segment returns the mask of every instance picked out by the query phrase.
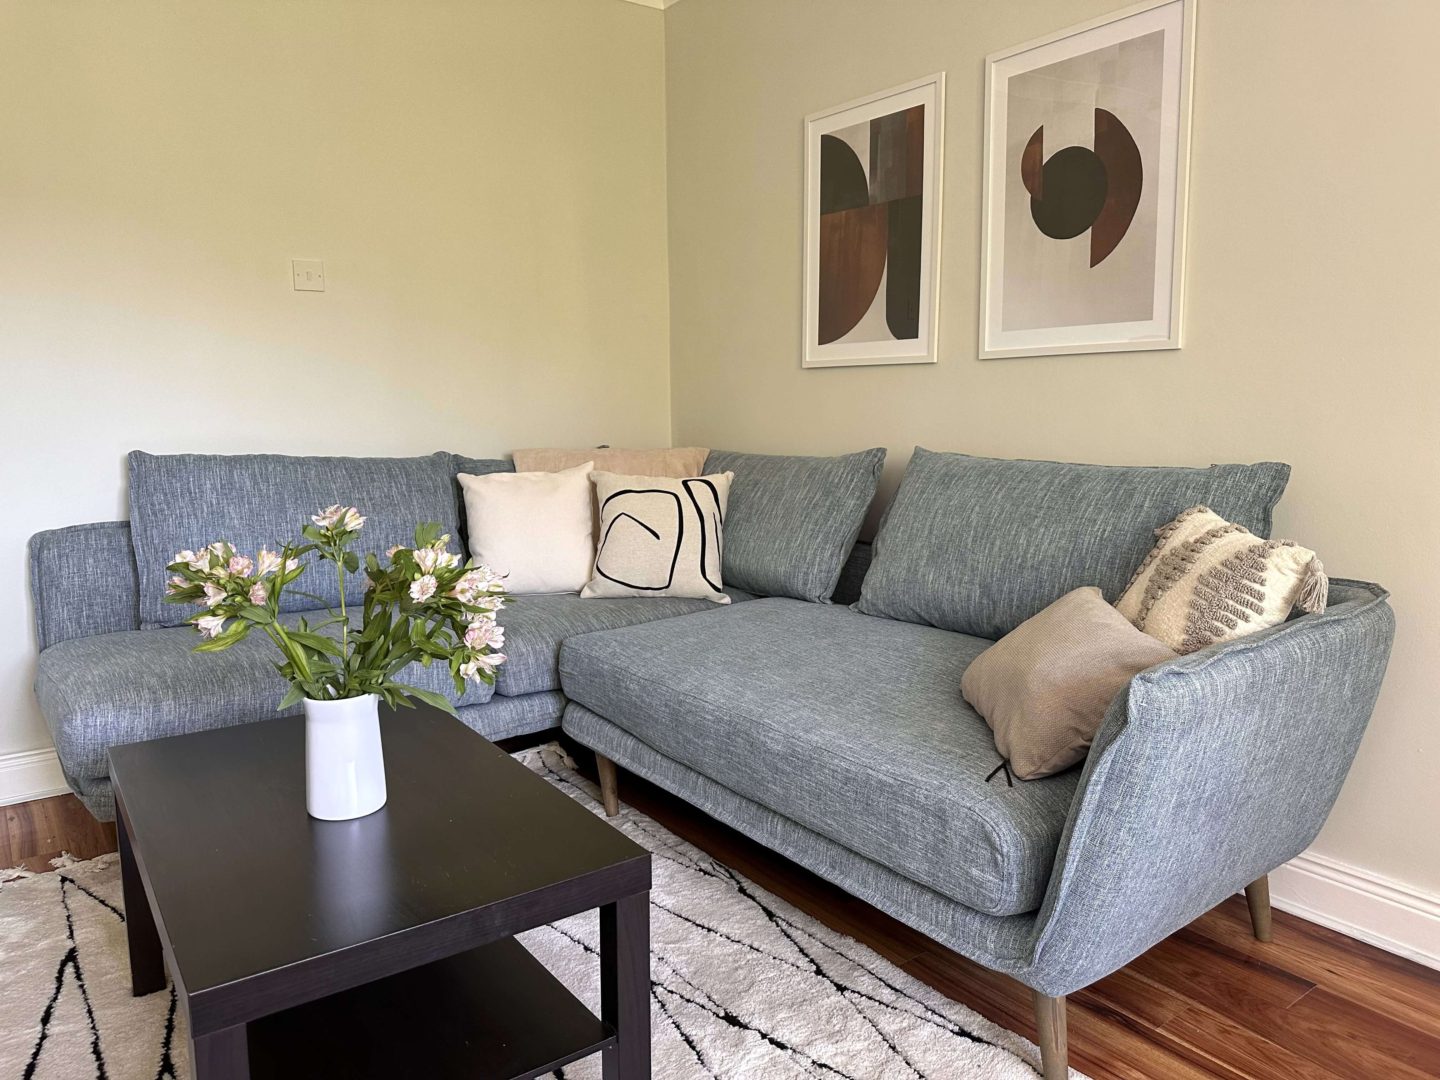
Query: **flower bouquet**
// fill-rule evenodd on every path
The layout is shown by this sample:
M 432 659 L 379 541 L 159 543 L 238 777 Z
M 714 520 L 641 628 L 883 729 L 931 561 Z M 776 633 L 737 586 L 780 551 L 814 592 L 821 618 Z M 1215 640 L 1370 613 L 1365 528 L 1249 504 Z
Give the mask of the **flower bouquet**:
M 495 619 L 507 600 L 502 578 L 448 550 L 450 539 L 435 522 L 416 526 L 414 547 L 391 547 L 383 561 L 373 553 L 364 556 L 365 585 L 356 626 L 354 605 L 346 603 L 346 576 L 362 568 L 361 556 L 348 549 L 366 522 L 355 507 L 331 506 L 315 515 L 302 531 L 303 542 L 262 550 L 252 559 L 222 540 L 198 551 L 180 551 L 172 563 L 167 602 L 200 604 L 203 609 L 189 620 L 205 638 L 196 652 L 216 652 L 230 648 L 257 630 L 272 639 L 283 659 L 275 666 L 291 687 L 278 706 L 282 711 L 303 702 L 306 715 L 307 806 L 312 816 L 331 820 L 363 816 L 385 804 L 385 789 L 378 723 L 378 702 L 410 708 L 416 699 L 455 714 L 447 696 L 396 680 L 411 663 L 447 665 L 458 697 L 467 680 L 494 685 L 495 670 L 503 661 L 504 632 Z M 325 605 L 324 599 L 291 587 L 308 569 L 301 559 L 311 553 L 337 567 L 339 605 L 320 621 L 281 618 L 281 602 L 287 591 Z

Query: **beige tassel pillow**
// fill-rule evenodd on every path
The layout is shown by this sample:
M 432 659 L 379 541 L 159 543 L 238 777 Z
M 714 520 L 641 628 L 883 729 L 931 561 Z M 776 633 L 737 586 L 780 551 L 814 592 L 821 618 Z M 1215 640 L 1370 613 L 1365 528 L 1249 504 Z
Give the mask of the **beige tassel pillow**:
M 1329 584 L 1317 554 L 1288 540 L 1264 540 L 1204 507 L 1196 505 L 1156 532 L 1159 539 L 1115 606 L 1134 625 L 1184 655 L 1217 643 L 1229 641 L 1283 622 L 1296 605 L 1306 612 L 1324 612 Z

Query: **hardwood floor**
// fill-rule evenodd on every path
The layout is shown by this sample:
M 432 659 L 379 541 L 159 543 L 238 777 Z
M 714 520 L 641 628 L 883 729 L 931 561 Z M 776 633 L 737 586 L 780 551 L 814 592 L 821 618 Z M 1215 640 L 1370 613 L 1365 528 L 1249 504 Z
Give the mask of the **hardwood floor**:
M 1236 896 L 1163 942 L 1120 971 L 1070 998 L 1069 1039 L 1072 1065 L 1099 1080 L 1415 1080 L 1440 1077 L 1440 974 L 1290 915 L 1275 911 L 1271 945 L 1255 941 L 1244 896 Z M 1005 1027 L 1036 1038 L 1030 991 L 1011 979 L 981 968 L 647 783 L 621 771 L 620 798 L 823 922 L 864 942 L 908 972 Z
M 50 870 L 49 861 L 65 851 L 82 860 L 117 850 L 115 824 L 98 822 L 73 795 L 68 794 L 29 802 L 0 807 L 3 824 L 0 834 L 0 871 L 17 867 L 39 872 Z
M 1254 941 L 1244 899 L 1238 895 L 1160 944 L 1119 972 L 1071 997 L 1069 1016 L 1071 1064 L 1098 1080 L 1399 1080 L 1440 1077 L 1440 974 L 1281 912 L 1275 912 L 1273 944 Z M 869 946 L 915 976 L 1012 1030 L 1035 1038 L 1029 991 L 1007 977 L 982 969 L 657 789 L 622 771 L 620 797 L 771 891 Z M 84 859 L 115 849 L 114 827 L 97 823 L 72 795 L 1 808 L 6 826 L 0 834 L 0 868 L 18 865 L 41 871 L 62 850 Z

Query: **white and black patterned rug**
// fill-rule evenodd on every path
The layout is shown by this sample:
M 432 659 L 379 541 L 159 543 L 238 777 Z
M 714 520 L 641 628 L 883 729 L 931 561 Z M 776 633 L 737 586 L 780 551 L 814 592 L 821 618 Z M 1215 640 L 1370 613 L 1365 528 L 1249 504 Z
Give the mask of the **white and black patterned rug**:
M 614 823 L 655 855 L 651 913 L 653 1076 L 664 1079 L 821 1077 L 837 1080 L 1035 1080 L 1037 1053 L 1031 1044 L 922 984 L 862 945 L 776 898 L 628 806 Z M 169 992 L 131 998 L 117 857 L 107 856 L 0 883 L 0 1080 L 189 1080 L 186 1037 Z M 598 1009 L 598 919 L 590 912 L 525 934 L 523 943 L 593 1008 Z M 552 744 L 517 754 L 518 759 L 598 814 L 597 791 Z M 559 1080 L 599 1078 L 599 1060 L 585 1060 L 562 1070 Z

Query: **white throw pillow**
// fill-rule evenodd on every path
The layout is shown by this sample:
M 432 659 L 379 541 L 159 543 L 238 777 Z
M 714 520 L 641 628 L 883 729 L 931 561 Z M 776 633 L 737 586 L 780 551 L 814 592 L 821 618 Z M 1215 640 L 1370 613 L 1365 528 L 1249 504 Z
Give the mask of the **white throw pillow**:
M 466 505 L 470 555 L 497 573 L 507 574 L 507 588 L 512 594 L 577 592 L 588 583 L 595 557 L 590 476 L 594 462 L 558 472 L 463 474 L 458 476 Z
M 723 524 L 733 472 L 681 479 L 594 472 L 592 477 L 600 509 L 600 536 L 592 578 L 581 593 L 583 597 L 655 596 L 701 598 L 728 605 L 722 581 Z

